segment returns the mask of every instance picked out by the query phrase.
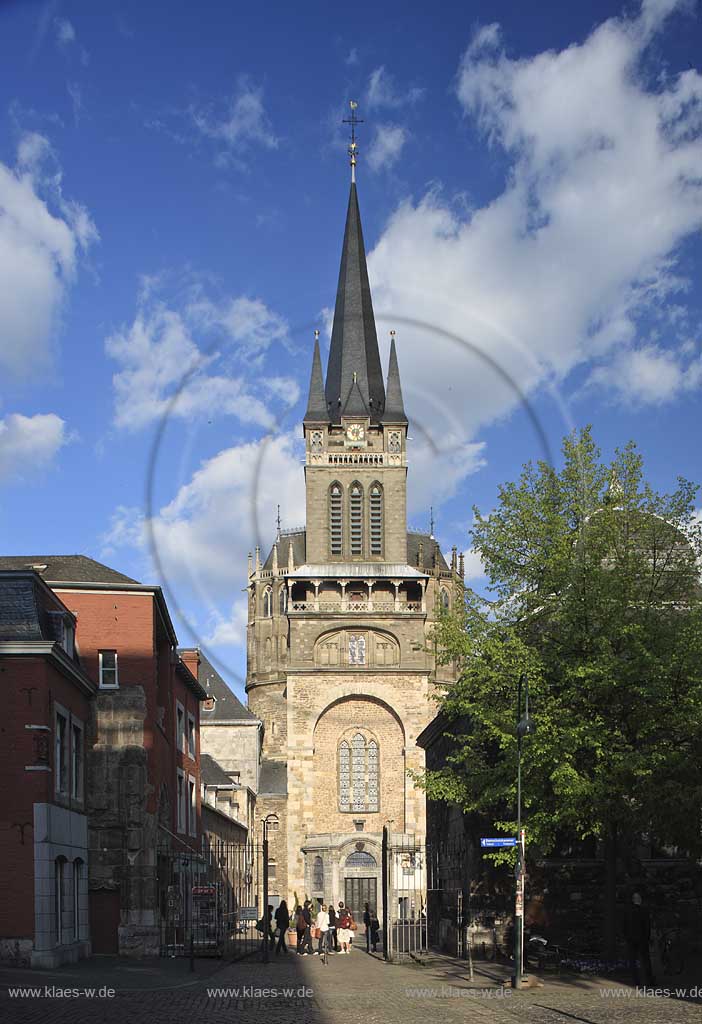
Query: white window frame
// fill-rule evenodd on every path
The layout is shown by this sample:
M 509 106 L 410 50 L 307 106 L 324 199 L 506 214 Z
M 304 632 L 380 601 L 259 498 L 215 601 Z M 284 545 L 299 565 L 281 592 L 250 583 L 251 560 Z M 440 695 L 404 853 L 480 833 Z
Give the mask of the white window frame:
M 187 799 L 188 807 L 188 830 L 190 836 L 197 837 L 197 786 L 195 777 L 189 774 L 187 779 L 188 785 Z
M 82 803 L 84 799 L 85 742 L 85 732 L 84 723 L 80 720 L 75 718 L 71 718 L 70 727 L 70 793 L 72 798 Z M 76 780 L 76 755 L 74 737 L 74 729 L 80 734 L 80 763 L 78 773 L 78 777 Z
M 98 652 L 99 666 L 99 687 L 102 689 L 115 689 L 119 688 L 118 659 L 117 651 L 112 649 L 105 649 Z M 103 680 L 103 654 L 114 654 L 115 659 L 114 668 L 114 682 L 106 684 Z M 112 668 L 105 671 L 112 671 Z
M 195 719 L 194 715 L 188 711 L 187 716 L 187 724 L 188 728 L 187 739 L 187 745 L 188 753 L 191 759 L 196 760 L 197 754 L 197 735 Z
M 176 794 L 177 816 L 177 832 L 181 834 L 186 834 L 187 830 L 187 805 L 186 800 L 187 792 L 185 772 L 180 768 L 176 768 Z
M 70 713 L 62 705 L 54 704 L 54 757 L 55 793 L 61 796 L 68 797 L 71 790 L 70 779 L 71 757 Z M 64 740 L 63 749 L 61 749 L 59 719 L 63 720 L 64 728 Z M 66 784 L 61 786 L 62 781 Z
M 176 729 L 176 746 L 178 750 L 184 753 L 186 752 L 185 739 L 185 724 L 186 720 L 185 709 L 180 701 L 176 699 L 176 719 L 175 723 Z

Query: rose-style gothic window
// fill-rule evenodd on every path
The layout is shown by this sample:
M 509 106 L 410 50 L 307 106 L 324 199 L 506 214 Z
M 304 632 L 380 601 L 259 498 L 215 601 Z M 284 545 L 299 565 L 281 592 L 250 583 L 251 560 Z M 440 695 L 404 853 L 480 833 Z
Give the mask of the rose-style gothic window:
M 392 431 L 389 433 L 388 446 L 388 451 L 392 453 L 399 453 L 401 450 L 401 433 L 398 431 Z

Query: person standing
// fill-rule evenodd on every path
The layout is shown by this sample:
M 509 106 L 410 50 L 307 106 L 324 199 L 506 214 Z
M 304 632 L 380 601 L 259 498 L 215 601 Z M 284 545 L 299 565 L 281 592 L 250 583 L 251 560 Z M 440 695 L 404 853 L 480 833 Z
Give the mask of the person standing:
M 338 953 L 339 949 L 337 933 L 337 918 L 336 911 L 333 904 L 333 901 L 329 901 L 328 907 L 329 921 L 329 948 L 330 952 Z
M 337 917 L 338 921 L 338 927 L 339 943 L 341 947 L 340 954 L 348 954 L 350 951 L 351 937 L 351 926 L 352 920 L 350 910 L 345 906 L 342 900 L 339 904 L 339 909 Z
M 373 953 L 377 952 L 377 946 L 379 939 L 380 923 L 376 911 L 372 909 L 371 914 L 371 944 Z
M 305 926 L 303 941 L 302 955 L 314 955 L 311 936 L 311 930 L 312 920 L 310 907 L 312 903 L 307 899 L 303 906 L 303 915 Z
M 295 920 L 296 926 L 297 946 L 296 951 L 298 955 L 302 955 L 303 950 L 303 946 L 306 924 L 302 906 L 298 905 L 296 909 L 296 916 Z
M 279 934 L 278 943 L 276 949 L 276 956 L 281 952 L 287 954 L 287 946 L 285 941 L 285 937 L 290 924 L 290 917 L 286 902 L 283 898 L 275 913 L 275 919 Z
M 367 901 L 364 905 L 363 922 L 365 927 L 366 949 L 367 953 L 370 954 L 371 938 L 371 914 L 369 904 Z
M 629 957 L 634 986 L 642 985 L 653 987 L 654 983 L 650 954 L 651 921 L 649 911 L 643 904 L 641 893 L 633 892 L 631 899 L 631 903 L 626 912 L 624 924 L 624 931 Z
M 329 915 L 325 904 L 321 904 L 320 909 L 316 917 L 315 924 L 318 931 L 318 945 L 317 954 L 321 955 L 323 951 L 327 947 L 329 927 Z

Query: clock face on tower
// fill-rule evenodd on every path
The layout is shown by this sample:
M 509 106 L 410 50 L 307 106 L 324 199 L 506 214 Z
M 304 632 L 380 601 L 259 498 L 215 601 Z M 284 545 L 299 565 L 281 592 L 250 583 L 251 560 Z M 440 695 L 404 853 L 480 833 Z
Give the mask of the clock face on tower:
M 346 436 L 347 440 L 355 443 L 362 442 L 365 436 L 365 433 L 363 425 L 358 423 L 352 423 L 347 426 L 346 431 Z

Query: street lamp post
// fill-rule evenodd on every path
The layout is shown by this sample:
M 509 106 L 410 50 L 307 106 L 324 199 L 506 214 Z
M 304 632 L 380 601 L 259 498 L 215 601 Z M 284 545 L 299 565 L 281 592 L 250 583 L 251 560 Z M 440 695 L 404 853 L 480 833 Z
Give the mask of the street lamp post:
M 525 673 L 520 673 L 518 688 L 517 721 L 517 747 L 518 755 L 517 778 L 517 862 L 515 870 L 516 882 L 514 936 L 514 954 L 515 970 L 511 985 L 517 989 L 522 988 L 523 968 L 523 934 L 525 875 L 525 831 L 522 827 L 521 814 L 521 762 L 523 737 L 534 734 L 536 727 L 529 715 L 529 700 L 528 679 Z M 522 712 L 522 690 L 525 694 L 524 714 Z
M 269 949 L 270 937 L 268 930 L 269 919 L 268 918 L 268 901 L 269 897 L 268 888 L 269 884 L 268 863 L 268 827 L 270 822 L 278 823 L 278 816 L 272 812 L 262 819 L 262 829 L 263 835 L 262 839 L 263 875 L 263 910 L 262 914 L 263 932 L 263 961 L 268 964 L 270 949 Z

